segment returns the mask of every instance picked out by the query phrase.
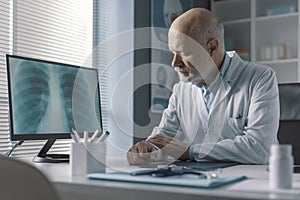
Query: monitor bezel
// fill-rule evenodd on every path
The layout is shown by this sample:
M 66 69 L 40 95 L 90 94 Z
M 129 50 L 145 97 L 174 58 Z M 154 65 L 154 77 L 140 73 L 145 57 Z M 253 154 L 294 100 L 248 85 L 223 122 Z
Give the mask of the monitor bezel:
M 10 58 L 22 59 L 31 61 L 35 61 L 45 63 L 51 64 L 60 65 L 67 67 L 77 68 L 81 68 L 94 71 L 97 73 L 98 81 L 97 88 L 99 96 L 99 103 L 100 125 L 102 129 L 102 123 L 101 102 L 100 94 L 99 77 L 98 71 L 96 68 L 92 68 L 75 65 L 46 60 L 29 57 L 14 55 L 6 54 L 6 61 L 7 77 L 8 93 L 9 115 L 9 126 L 10 138 L 12 141 L 23 140 L 35 140 L 56 139 L 70 139 L 71 137 L 69 132 L 67 133 L 43 133 L 29 134 L 31 133 L 25 134 L 14 134 L 12 105 L 12 97 L 11 92 L 12 94 L 11 85 L 9 63 L 10 62 Z

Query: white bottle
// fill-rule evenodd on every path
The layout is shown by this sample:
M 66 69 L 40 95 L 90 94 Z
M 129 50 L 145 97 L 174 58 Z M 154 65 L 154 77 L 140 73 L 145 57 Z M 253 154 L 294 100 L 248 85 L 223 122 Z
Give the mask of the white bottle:
M 278 47 L 275 45 L 273 45 L 272 48 L 272 60 L 277 60 L 278 58 Z
M 287 144 L 283 144 L 277 145 L 279 144 L 275 144 L 271 146 L 271 154 L 269 160 L 269 183 L 270 189 L 288 189 L 292 187 L 293 162 L 292 150 L 292 146 Z
M 272 60 L 273 56 L 273 47 L 271 43 L 269 42 L 268 42 L 265 47 L 265 55 L 264 53 L 265 60 Z

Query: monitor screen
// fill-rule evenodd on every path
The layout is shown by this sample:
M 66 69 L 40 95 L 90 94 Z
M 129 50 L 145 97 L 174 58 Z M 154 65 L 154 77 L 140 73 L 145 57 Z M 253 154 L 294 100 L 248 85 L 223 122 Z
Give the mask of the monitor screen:
M 55 139 L 70 138 L 70 132 L 73 128 L 80 132 L 86 131 L 93 132 L 98 129 L 100 131 L 102 126 L 101 121 L 100 101 L 98 71 L 94 68 L 87 68 L 66 64 L 35 59 L 17 56 L 7 55 L 7 69 L 10 113 L 10 131 L 12 140 L 50 139 Z

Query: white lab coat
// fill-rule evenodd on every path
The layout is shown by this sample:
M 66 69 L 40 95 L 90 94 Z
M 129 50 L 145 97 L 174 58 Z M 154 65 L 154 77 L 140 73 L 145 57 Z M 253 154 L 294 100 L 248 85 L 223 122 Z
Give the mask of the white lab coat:
M 209 112 L 206 108 L 202 94 L 201 89 L 190 83 L 179 82 L 174 86 L 172 94 L 170 98 L 168 107 L 164 111 L 159 126 L 154 128 L 151 136 L 158 134 L 176 138 L 191 144 L 191 148 L 190 155 L 197 160 L 203 158 L 207 159 L 226 160 L 236 161 L 241 163 L 264 164 L 268 162 L 269 153 L 271 145 L 278 143 L 277 136 L 279 121 L 279 106 L 278 83 L 274 71 L 268 67 L 243 61 L 235 52 L 227 52 L 231 59 L 223 80 L 224 85 L 217 90 L 215 97 Z M 204 151 L 207 145 L 209 150 Z

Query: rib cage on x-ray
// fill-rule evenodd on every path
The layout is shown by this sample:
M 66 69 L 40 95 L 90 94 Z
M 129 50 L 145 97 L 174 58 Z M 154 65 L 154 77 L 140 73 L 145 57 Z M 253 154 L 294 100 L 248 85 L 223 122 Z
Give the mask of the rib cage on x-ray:
M 16 74 L 15 83 L 13 86 L 15 91 L 14 101 L 15 111 L 14 113 L 15 119 L 20 123 L 16 123 L 14 128 L 16 132 L 29 133 L 34 133 L 36 132 L 43 117 L 47 109 L 49 101 L 49 88 L 48 84 L 49 78 L 49 73 L 48 68 L 42 67 L 42 65 L 38 66 L 38 64 L 27 61 L 23 61 L 19 66 L 19 69 Z
M 89 92 L 89 85 L 87 82 L 87 77 L 83 74 L 80 69 L 74 70 L 75 69 L 64 70 L 60 70 L 59 77 L 60 84 L 60 88 L 62 88 L 62 93 L 64 97 L 64 104 L 66 116 L 67 116 L 70 128 L 75 128 L 79 130 L 86 130 L 86 127 L 92 128 L 92 130 L 96 130 L 100 125 L 96 123 L 98 120 L 94 118 L 96 117 L 95 112 L 95 106 L 92 93 Z
M 95 104 L 95 91 L 93 91 L 91 84 L 98 84 L 98 81 L 89 81 L 93 77 L 88 77 L 89 73 L 88 72 L 84 73 L 78 68 L 64 67 L 56 65 L 47 66 L 30 61 L 22 61 L 15 72 L 13 88 L 14 88 L 13 98 L 14 110 L 13 114 L 15 119 L 14 128 L 15 132 L 20 134 L 29 133 L 35 133 L 49 131 L 49 133 L 55 132 L 55 130 L 60 130 L 64 132 L 67 132 L 74 128 L 80 131 L 87 130 L 92 131 L 100 128 L 100 122 L 96 110 L 97 108 Z M 62 123 L 59 120 L 60 128 L 54 127 L 57 125 L 58 119 L 62 119 Z

